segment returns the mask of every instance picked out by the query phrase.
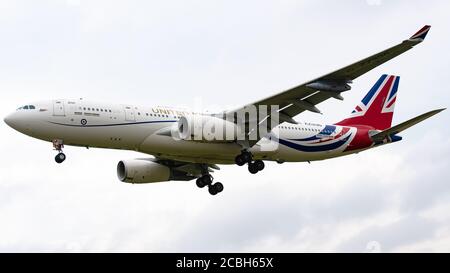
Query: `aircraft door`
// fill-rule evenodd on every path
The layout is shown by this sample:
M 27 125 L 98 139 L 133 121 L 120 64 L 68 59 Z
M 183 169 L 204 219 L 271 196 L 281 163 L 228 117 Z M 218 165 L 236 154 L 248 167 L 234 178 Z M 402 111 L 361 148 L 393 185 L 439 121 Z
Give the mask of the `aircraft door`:
M 134 107 L 130 106 L 126 106 L 124 107 L 125 113 L 125 120 L 128 121 L 136 121 L 134 109 Z
M 53 115 L 56 116 L 65 116 L 65 110 L 64 101 L 60 100 L 57 100 L 53 101 Z

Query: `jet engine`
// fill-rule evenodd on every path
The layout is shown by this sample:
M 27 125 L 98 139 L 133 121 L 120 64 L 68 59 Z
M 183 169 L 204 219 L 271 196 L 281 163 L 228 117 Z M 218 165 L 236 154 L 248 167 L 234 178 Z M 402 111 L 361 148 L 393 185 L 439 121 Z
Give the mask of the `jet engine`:
M 235 123 L 219 118 L 211 116 L 199 115 L 190 115 L 181 117 L 178 122 L 178 134 L 180 139 L 185 140 L 203 141 L 216 142 L 223 142 L 232 141 L 236 140 L 241 132 L 240 128 Z
M 171 180 L 171 172 L 170 168 L 161 164 L 153 162 L 147 159 L 134 159 L 132 160 L 123 160 L 118 163 L 117 168 L 117 174 L 120 181 L 128 183 L 148 183 L 163 182 Z

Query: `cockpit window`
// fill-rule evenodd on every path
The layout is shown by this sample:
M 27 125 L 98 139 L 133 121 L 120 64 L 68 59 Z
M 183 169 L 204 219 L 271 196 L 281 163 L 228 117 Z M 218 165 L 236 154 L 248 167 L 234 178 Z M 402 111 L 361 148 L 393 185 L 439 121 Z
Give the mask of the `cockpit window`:
M 25 105 L 27 106 L 23 106 L 17 109 L 18 110 L 32 110 L 36 109 L 34 105 Z

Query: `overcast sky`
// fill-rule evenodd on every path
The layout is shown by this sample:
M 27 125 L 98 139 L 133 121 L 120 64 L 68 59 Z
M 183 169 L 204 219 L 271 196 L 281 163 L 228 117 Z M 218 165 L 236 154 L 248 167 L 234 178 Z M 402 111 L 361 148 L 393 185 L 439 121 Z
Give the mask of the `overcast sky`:
M 304 113 L 296 119 L 333 123 L 346 117 L 382 73 L 402 76 L 393 123 L 398 123 L 432 109 L 449 106 L 450 36 L 450 1 L 395 1 L 373 0 L 325 1 L 217 1 L 132 1 L 62 0 L 42 1 L 0 0 L 0 118 L 20 106 L 36 100 L 60 98 L 78 98 L 115 103 L 154 105 L 187 106 L 200 102 L 205 109 L 213 110 L 242 105 L 302 83 L 403 41 L 427 23 L 433 26 L 425 42 L 405 54 L 357 79 L 343 101 L 330 100 L 320 105 L 323 115 Z M 214 197 L 196 187 L 194 182 L 175 182 L 141 185 L 124 184 L 116 178 L 116 165 L 119 160 L 144 156 L 134 152 L 66 147 L 67 161 L 60 165 L 56 165 L 51 144 L 22 135 L 0 121 L 0 251 L 64 251 L 169 251 L 223 251 L 364 252 L 373 250 L 389 252 L 408 251 L 450 251 L 450 143 L 449 114 L 448 110 L 401 134 L 404 141 L 355 155 L 320 162 L 283 164 L 269 163 L 261 174 L 250 175 L 245 167 L 225 166 L 215 174 L 216 180 L 224 183 L 225 191 Z

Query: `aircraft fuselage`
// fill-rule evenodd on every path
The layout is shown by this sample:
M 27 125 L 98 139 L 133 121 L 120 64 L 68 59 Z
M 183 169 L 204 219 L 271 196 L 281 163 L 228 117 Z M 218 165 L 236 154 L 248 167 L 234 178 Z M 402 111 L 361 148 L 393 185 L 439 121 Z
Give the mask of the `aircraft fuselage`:
M 217 143 L 175 139 L 169 136 L 157 134 L 158 132 L 177 123 L 180 117 L 191 112 L 172 109 L 164 107 L 141 107 L 129 105 L 112 105 L 97 103 L 81 100 L 55 100 L 33 103 L 19 109 L 5 118 L 5 122 L 15 129 L 29 136 L 46 141 L 62 140 L 64 145 L 114 149 L 132 150 L 164 158 L 195 163 L 228 164 L 233 164 L 235 158 L 243 148 L 234 141 Z M 284 123 L 274 128 L 270 134 L 250 149 L 255 159 L 259 159 L 282 162 L 299 162 L 319 160 L 346 155 L 364 150 L 374 146 L 369 136 L 369 132 L 371 128 L 339 126 L 304 122 L 297 124 Z

